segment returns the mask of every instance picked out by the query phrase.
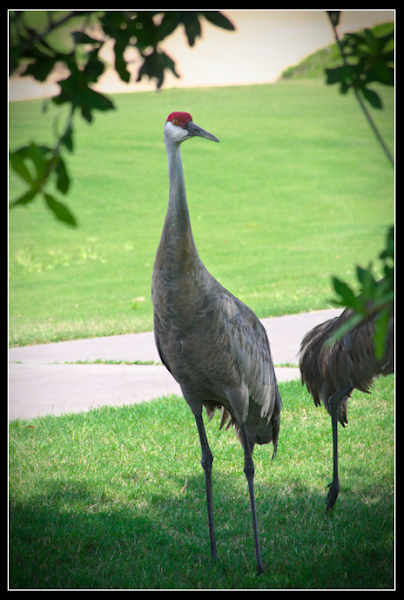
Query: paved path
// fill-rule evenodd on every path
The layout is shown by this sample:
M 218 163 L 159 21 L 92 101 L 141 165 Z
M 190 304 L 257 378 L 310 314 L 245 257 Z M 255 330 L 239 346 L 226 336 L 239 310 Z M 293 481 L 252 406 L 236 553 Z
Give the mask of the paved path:
M 77 412 L 104 405 L 121 405 L 145 401 L 171 393 L 181 394 L 180 388 L 169 372 L 162 366 L 136 365 L 97 365 L 63 364 L 69 362 L 100 359 L 122 361 L 159 361 L 152 333 L 135 334 L 105 337 L 9 349 L 9 419 L 28 418 L 49 414 L 59 415 L 68 412 Z M 261 320 L 267 331 L 275 364 L 296 363 L 301 340 L 305 333 L 317 324 L 340 314 L 341 309 L 328 310 Z M 276 374 L 279 381 L 285 381 L 299 377 L 299 370 L 295 368 L 276 367 Z

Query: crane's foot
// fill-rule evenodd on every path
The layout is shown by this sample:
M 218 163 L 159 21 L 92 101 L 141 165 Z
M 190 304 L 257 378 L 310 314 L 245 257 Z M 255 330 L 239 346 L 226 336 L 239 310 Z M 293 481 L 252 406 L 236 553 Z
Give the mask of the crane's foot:
M 326 513 L 327 513 L 332 509 L 336 502 L 339 494 L 340 488 L 339 482 L 338 480 L 334 481 L 334 480 L 326 487 L 330 488 L 327 496 Z

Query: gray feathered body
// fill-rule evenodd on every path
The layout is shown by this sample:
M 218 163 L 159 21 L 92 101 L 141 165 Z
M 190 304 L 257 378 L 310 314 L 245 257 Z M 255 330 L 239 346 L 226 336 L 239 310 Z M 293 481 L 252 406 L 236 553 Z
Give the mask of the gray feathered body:
M 333 395 L 350 386 L 367 393 L 375 377 L 382 375 L 388 375 L 394 372 L 394 319 L 390 319 L 386 348 L 383 358 L 379 360 L 375 357 L 373 336 L 374 332 L 374 317 L 370 317 L 361 323 L 352 331 L 329 347 L 325 347 L 325 342 L 336 332 L 338 328 L 350 318 L 353 313 L 351 309 L 345 309 L 342 314 L 315 327 L 305 335 L 302 341 L 300 351 L 300 365 L 302 383 L 306 385 L 309 392 L 312 396 L 316 407 L 322 401 L 327 411 L 331 414 L 329 398 Z M 338 420 L 343 426 L 347 421 L 348 394 L 344 398 L 338 408 Z
M 226 421 L 235 425 L 238 434 L 240 423 L 245 422 L 251 449 L 257 444 L 265 444 L 272 441 L 276 452 L 280 423 L 281 402 L 266 332 L 254 312 L 229 292 L 207 271 L 198 254 L 193 238 L 185 194 L 185 188 L 179 146 L 171 146 L 166 142 L 169 161 L 170 189 L 169 205 L 153 269 L 152 297 L 154 309 L 154 330 L 156 345 L 162 361 L 180 385 L 184 396 L 194 415 L 200 414 L 204 405 L 209 417 L 217 407 L 222 409 L 221 427 Z

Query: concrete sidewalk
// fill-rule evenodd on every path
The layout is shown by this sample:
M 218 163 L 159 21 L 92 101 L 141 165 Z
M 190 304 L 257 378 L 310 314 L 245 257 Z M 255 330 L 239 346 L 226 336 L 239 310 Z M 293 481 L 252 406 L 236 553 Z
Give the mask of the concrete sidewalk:
M 121 405 L 145 401 L 171 393 L 181 394 L 180 387 L 165 367 L 149 365 L 99 365 L 63 364 L 69 362 L 102 359 L 120 361 L 160 361 L 155 345 L 153 333 L 145 333 L 96 338 L 9 349 L 9 419 L 22 418 L 26 419 L 48 414 L 59 415 L 68 412 L 78 412 L 105 405 Z M 274 364 L 290 363 L 297 364 L 297 355 L 303 335 L 316 325 L 341 313 L 340 309 L 328 310 L 266 319 L 262 320 L 270 342 Z M 276 367 L 277 381 L 285 381 L 300 377 L 298 368 Z

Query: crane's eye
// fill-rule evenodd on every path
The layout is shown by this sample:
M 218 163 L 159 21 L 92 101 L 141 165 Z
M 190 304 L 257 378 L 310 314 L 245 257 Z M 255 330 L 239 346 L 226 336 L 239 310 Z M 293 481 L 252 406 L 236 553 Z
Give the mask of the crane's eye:
M 177 119 L 173 119 L 172 123 L 177 126 L 179 124 L 179 120 Z

